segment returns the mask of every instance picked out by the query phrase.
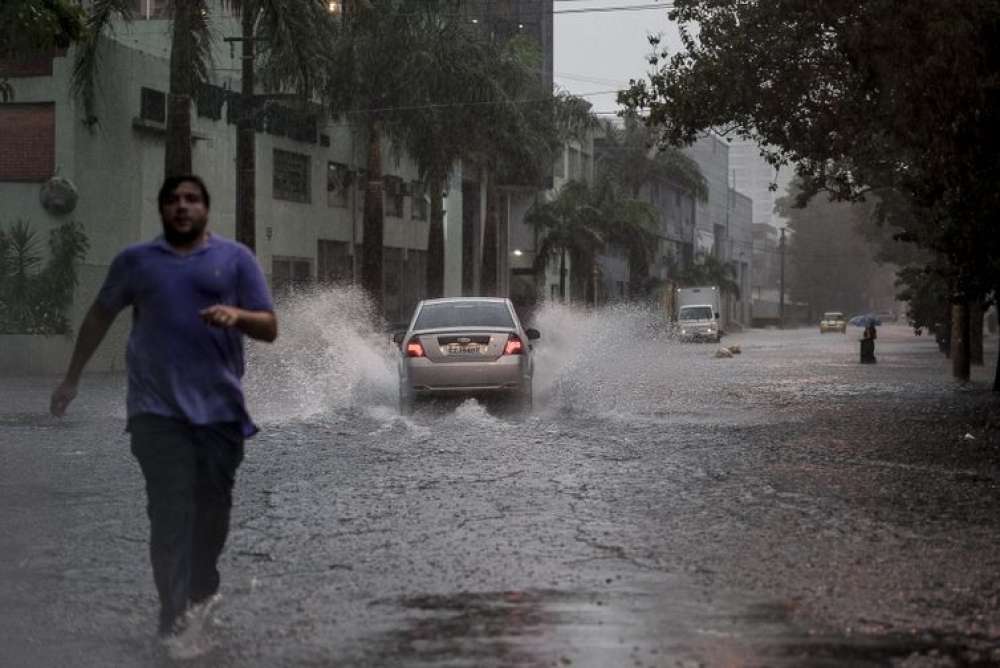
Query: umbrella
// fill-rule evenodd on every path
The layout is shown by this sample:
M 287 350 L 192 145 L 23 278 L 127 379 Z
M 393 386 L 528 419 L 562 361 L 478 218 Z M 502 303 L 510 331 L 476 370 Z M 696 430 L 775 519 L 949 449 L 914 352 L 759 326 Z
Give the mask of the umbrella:
M 850 319 L 849 322 L 852 326 L 863 327 L 867 327 L 872 325 L 881 326 L 882 324 L 881 320 L 872 314 L 856 315 Z

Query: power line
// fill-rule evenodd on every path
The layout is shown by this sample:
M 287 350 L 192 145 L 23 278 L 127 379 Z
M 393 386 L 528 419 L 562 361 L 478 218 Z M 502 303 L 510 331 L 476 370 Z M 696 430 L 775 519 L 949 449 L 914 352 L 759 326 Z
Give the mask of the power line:
M 553 101 L 555 97 L 546 97 L 523 99 L 495 100 L 472 102 L 456 102 L 430 103 L 419 105 L 387 107 L 363 109 L 339 110 L 334 114 L 354 114 L 379 113 L 427 109 L 477 106 L 513 105 L 543 103 Z M 572 96 L 582 98 L 617 93 L 617 90 L 606 90 L 572 94 Z
M 443 16 L 462 17 L 470 19 L 508 19 L 515 21 L 520 18 L 539 18 L 551 15 L 575 15 L 580 14 L 628 12 L 658 10 L 669 10 L 674 8 L 674 3 L 664 2 L 630 5 L 610 5 L 594 7 L 585 7 L 547 10 L 543 9 L 532 9 L 513 12 L 507 15 L 502 15 L 467 10 L 463 12 L 442 14 Z M 421 12 L 400 12 L 398 16 L 418 16 Z M 564 0 L 568 1 L 584 1 L 582 0 Z M 558 2 L 563 0 L 553 0 Z
M 563 14 L 575 14 L 598 13 L 640 11 L 644 11 L 658 9 L 672 9 L 674 4 L 660 3 L 654 4 L 633 5 L 625 6 L 616 6 L 594 7 L 571 9 L 553 10 L 552 15 Z

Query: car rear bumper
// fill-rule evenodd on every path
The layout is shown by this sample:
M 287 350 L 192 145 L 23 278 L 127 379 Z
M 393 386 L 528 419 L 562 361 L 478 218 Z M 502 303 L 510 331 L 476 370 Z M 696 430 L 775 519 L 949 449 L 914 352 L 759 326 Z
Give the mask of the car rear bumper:
M 411 358 L 406 360 L 401 382 L 415 394 L 461 394 L 507 392 L 518 391 L 530 382 L 530 376 L 527 372 L 524 360 L 518 356 L 506 356 L 495 361 L 481 362 L 472 362 L 436 363 L 424 358 Z

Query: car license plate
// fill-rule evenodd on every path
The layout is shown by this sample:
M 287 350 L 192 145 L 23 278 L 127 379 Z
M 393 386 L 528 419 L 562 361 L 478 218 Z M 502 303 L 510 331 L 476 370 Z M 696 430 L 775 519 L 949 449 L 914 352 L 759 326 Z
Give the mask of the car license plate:
M 481 354 L 485 352 L 486 346 L 484 345 L 473 343 L 467 344 L 451 343 L 447 345 L 447 351 L 449 355 L 470 355 Z

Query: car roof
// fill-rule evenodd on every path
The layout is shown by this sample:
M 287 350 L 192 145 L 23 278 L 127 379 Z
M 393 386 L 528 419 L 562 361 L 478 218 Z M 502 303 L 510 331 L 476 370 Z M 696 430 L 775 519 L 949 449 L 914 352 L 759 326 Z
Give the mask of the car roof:
M 507 303 L 510 301 L 505 298 L 489 297 L 449 297 L 447 298 L 440 298 L 424 300 L 420 302 L 421 305 L 425 305 L 449 303 L 476 302 L 503 303 Z

